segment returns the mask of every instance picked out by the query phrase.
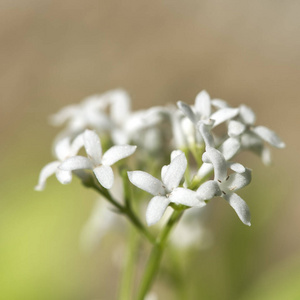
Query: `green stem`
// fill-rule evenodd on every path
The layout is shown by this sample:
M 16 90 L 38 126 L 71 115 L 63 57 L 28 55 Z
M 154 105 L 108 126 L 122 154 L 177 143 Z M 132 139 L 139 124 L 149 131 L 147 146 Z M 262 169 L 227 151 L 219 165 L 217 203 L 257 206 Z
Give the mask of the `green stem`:
M 134 227 L 130 225 L 129 241 L 127 249 L 126 258 L 123 268 L 122 280 L 121 283 L 120 294 L 119 299 L 122 300 L 131 300 L 132 298 L 132 290 L 134 270 L 135 259 L 137 255 L 136 255 L 138 240 L 138 236 L 136 231 Z
M 157 239 L 153 247 L 141 282 L 137 298 L 137 300 L 143 300 L 151 287 L 151 286 L 158 271 L 161 260 L 166 244 L 167 239 L 173 227 L 177 222 L 180 218 L 183 212 L 179 210 L 174 210 L 174 211 L 165 227 L 163 229 Z

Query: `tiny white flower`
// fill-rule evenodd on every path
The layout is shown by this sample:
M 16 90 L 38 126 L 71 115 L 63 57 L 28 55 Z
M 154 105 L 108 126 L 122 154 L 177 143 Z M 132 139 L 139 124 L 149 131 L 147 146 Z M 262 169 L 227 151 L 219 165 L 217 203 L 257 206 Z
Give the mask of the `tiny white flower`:
M 187 167 L 187 161 L 183 152 L 178 150 L 172 152 L 170 165 L 164 166 L 161 171 L 161 175 L 162 181 L 158 180 L 148 173 L 141 171 L 136 171 L 128 172 L 128 176 L 131 183 L 141 189 L 146 191 L 154 196 L 149 202 L 146 213 L 146 221 L 149 226 L 155 224 L 160 220 L 169 204 L 171 203 L 180 204 L 188 206 L 196 206 L 200 207 L 205 205 L 205 202 L 198 200 L 196 192 L 185 188 L 178 187 Z
M 118 161 L 131 155 L 135 152 L 136 146 L 125 145 L 119 146 L 114 146 L 109 149 L 102 155 L 102 148 L 100 140 L 98 136 L 94 131 L 90 130 L 85 130 L 83 137 L 84 145 L 88 158 L 80 156 L 71 157 L 63 162 L 59 167 L 61 170 L 70 171 L 78 170 L 83 169 L 92 169 L 96 177 L 99 182 L 104 188 L 109 189 L 113 186 L 114 179 L 114 175 L 111 166 Z
M 221 107 L 221 108 L 217 106 L 218 110 L 216 112 L 212 112 L 212 102 L 209 95 L 206 91 L 201 91 L 196 97 L 194 106 L 192 107 L 181 101 L 180 100 L 177 104 L 180 109 L 185 115 L 187 117 L 196 125 L 199 121 L 203 121 L 211 119 L 215 121 L 212 127 L 215 127 L 224 122 L 237 116 L 239 109 L 237 108 L 232 108 L 225 106 Z
M 251 180 L 251 171 L 245 168 L 241 165 L 237 163 L 227 163 L 223 155 L 217 150 L 211 147 L 207 147 L 206 151 L 203 155 L 203 160 L 207 163 L 212 163 L 214 170 L 214 180 L 211 180 L 204 183 L 198 188 L 197 193 L 200 200 L 207 200 L 211 199 L 216 196 L 220 196 L 224 198 L 233 208 L 242 222 L 249 226 L 251 225 L 250 220 L 250 212 L 248 207 L 245 201 L 234 192 L 240 189 L 245 186 L 249 184 Z M 227 169 L 229 167 L 235 172 L 227 176 Z
M 66 137 L 57 142 L 54 148 L 54 154 L 57 160 L 50 163 L 45 166 L 40 172 L 38 184 L 35 188 L 35 190 L 40 191 L 44 189 L 46 184 L 47 178 L 54 174 L 55 174 L 57 178 L 62 184 L 66 184 L 70 183 L 72 179 L 72 175 L 70 171 L 62 170 L 58 168 L 62 161 L 63 161 L 69 157 L 75 156 L 83 145 L 83 139 L 82 135 L 78 135 L 71 144 L 70 137 Z

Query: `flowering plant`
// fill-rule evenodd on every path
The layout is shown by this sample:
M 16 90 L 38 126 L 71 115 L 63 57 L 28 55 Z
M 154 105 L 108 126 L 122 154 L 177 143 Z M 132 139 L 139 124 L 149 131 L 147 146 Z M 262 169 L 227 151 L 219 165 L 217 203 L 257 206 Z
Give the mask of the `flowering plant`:
M 251 226 L 250 213 L 247 203 L 235 192 L 251 183 L 251 170 L 232 160 L 239 152 L 249 150 L 259 155 L 265 165 L 271 162 L 270 151 L 266 144 L 279 148 L 284 148 L 285 144 L 273 131 L 263 126 L 255 126 L 255 114 L 249 107 L 242 105 L 236 108 L 230 107 L 225 101 L 218 99 L 211 99 L 207 92 L 203 91 L 198 94 L 193 106 L 180 101 L 175 106 L 155 107 L 145 110 L 132 112 L 130 97 L 124 90 L 113 90 L 104 94 L 91 96 L 79 104 L 66 107 L 51 117 L 52 124 L 58 126 L 65 124 L 65 129 L 60 132 L 54 142 L 54 152 L 56 160 L 46 165 L 41 171 L 36 190 L 44 190 L 48 176 L 54 174 L 63 185 L 71 182 L 73 174 L 77 176 L 85 186 L 95 190 L 115 209 L 108 219 L 103 212 L 103 206 L 97 202 L 96 209 L 84 231 L 83 241 L 86 248 L 94 245 L 97 240 L 116 223 L 120 214 L 126 216 L 136 229 L 152 244 L 153 248 L 138 289 L 137 299 L 144 299 L 149 292 L 158 269 L 171 230 L 184 214 L 195 219 L 188 212 L 193 210 L 200 214 L 214 197 L 223 197 L 233 209 L 244 224 Z M 121 299 L 131 296 L 132 284 L 129 279 L 122 281 Z M 185 226 L 186 235 L 192 235 L 199 232 L 193 227 Z M 145 219 L 148 227 L 144 225 L 144 217 L 139 217 L 146 200 L 147 204 Z M 172 212 L 167 222 L 160 221 L 169 207 Z M 224 134 L 218 135 L 215 131 L 216 126 L 226 128 Z M 130 269 L 127 265 L 124 276 L 130 277 Z M 157 228 L 147 228 L 157 223 L 161 225 L 157 232 Z M 153 196 L 149 202 L 149 196 L 139 190 L 145 191 Z M 77 155 L 81 152 L 85 151 L 86 155 Z M 119 185 L 120 180 L 124 185 Z

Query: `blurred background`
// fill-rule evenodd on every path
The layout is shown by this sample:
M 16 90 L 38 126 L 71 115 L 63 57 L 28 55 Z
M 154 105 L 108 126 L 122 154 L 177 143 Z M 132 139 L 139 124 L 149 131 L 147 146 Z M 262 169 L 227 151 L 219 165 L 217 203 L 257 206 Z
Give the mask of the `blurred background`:
M 286 150 L 273 151 L 274 164 L 266 168 L 255 155 L 243 156 L 243 163 L 253 169 L 253 182 L 241 195 L 247 202 L 252 212 L 252 227 L 244 226 L 224 201 L 217 201 L 207 227 L 213 231 L 214 241 L 211 247 L 184 255 L 184 275 L 189 282 L 189 299 L 300 299 L 300 248 L 299 219 L 300 205 L 297 187 L 299 183 L 299 147 L 300 9 L 300 2 L 295 0 L 277 1 L 272 0 L 234 1 L 207 0 L 117 1 L 2 0 L 0 7 L 0 99 L 1 153 L 0 250 L 0 291 L 2 299 L 85 300 L 117 299 L 120 269 L 112 258 L 117 244 L 126 242 L 117 235 L 108 236 L 92 255 L 84 255 L 79 248 L 79 234 L 93 207 L 95 194 L 86 190 L 75 180 L 71 185 L 62 186 L 52 177 L 43 193 L 33 191 L 41 168 L 52 159 L 51 152 L 52 141 L 58 130 L 48 125 L 48 116 L 68 104 L 77 103 L 87 96 L 120 87 L 126 89 L 132 97 L 134 109 L 175 102 L 179 100 L 192 104 L 197 93 L 204 88 L 214 97 L 222 98 L 234 106 L 244 103 L 252 107 L 258 115 L 257 124 L 264 125 L 276 131 L 287 144 Z M 159 277 L 153 289 L 161 299 L 176 299 L 173 287 Z

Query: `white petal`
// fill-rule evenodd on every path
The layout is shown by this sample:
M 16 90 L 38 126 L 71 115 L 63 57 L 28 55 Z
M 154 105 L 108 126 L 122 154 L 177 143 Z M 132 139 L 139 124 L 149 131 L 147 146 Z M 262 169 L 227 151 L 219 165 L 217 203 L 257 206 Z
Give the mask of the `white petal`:
M 246 171 L 246 169 L 243 165 L 239 163 L 227 162 L 227 166 L 232 170 L 235 172 L 240 173 L 242 173 Z
M 251 181 L 251 171 L 250 169 L 246 169 L 246 171 L 242 173 L 234 173 L 230 175 L 226 178 L 228 178 L 223 184 L 222 182 L 222 187 L 226 188 L 225 189 L 225 193 L 227 191 L 235 191 L 240 189 L 248 185 Z
M 145 172 L 141 171 L 131 171 L 133 172 L 128 172 L 128 175 L 130 182 L 139 188 L 155 196 L 158 195 L 165 195 L 166 192 L 161 181 L 149 174 Z
M 124 124 L 124 120 L 128 119 L 130 115 L 131 109 L 131 100 L 127 92 L 123 90 L 119 89 L 117 90 L 111 91 L 110 98 L 111 96 L 111 105 L 110 110 L 111 118 L 114 122 L 120 126 Z
M 207 204 L 203 201 L 200 201 L 197 196 L 197 193 L 194 191 L 188 189 L 182 188 L 177 188 L 173 190 L 169 197 L 170 202 L 172 202 L 176 204 L 180 204 L 192 207 L 193 206 L 194 206 L 200 207 L 205 205 Z
M 199 170 L 198 169 L 197 176 L 200 176 L 198 177 L 203 178 L 205 177 L 212 172 L 213 172 L 213 167 L 211 163 L 203 163 Z
M 93 166 L 91 162 L 88 158 L 80 156 L 75 156 L 67 159 L 60 164 L 59 169 L 66 171 L 70 171 L 82 169 L 93 169 Z
M 253 127 L 253 131 L 260 137 L 264 140 L 271 144 L 273 146 L 277 148 L 284 148 L 285 146 L 285 144 L 274 131 L 271 130 L 266 127 L 262 126 L 258 126 L 254 128 Z
M 229 203 L 235 211 L 240 219 L 243 223 L 249 226 L 251 226 L 250 220 L 251 218 L 250 211 L 245 201 L 236 194 L 234 193 L 230 194 L 228 194 L 223 196 Z
M 209 158 L 209 161 L 213 164 L 214 170 L 214 179 L 218 181 L 223 181 L 227 176 L 227 165 L 224 156 L 217 150 L 213 148 L 210 147 L 209 146 L 204 154 L 206 158 Z
M 60 164 L 60 162 L 59 161 L 56 161 L 52 162 L 43 167 L 41 171 L 39 176 L 38 185 L 35 186 L 35 190 L 38 191 L 42 191 L 45 187 L 47 178 L 54 174 Z
M 93 162 L 95 165 L 99 165 L 101 163 L 102 153 L 102 149 L 100 140 L 98 136 L 94 131 L 90 130 L 85 130 L 83 137 L 84 141 L 84 145 L 87 153 L 89 157 Z
M 78 106 L 76 105 L 71 105 L 63 108 L 57 113 L 51 116 L 50 117 L 50 123 L 54 126 L 60 126 L 70 118 L 74 116 L 74 115 L 78 113 Z
M 169 199 L 163 196 L 156 196 L 152 198 L 149 203 L 146 212 L 146 219 L 148 226 L 154 225 L 156 223 L 160 220 L 164 213 L 170 202 Z
M 231 120 L 228 125 L 228 135 L 231 137 L 235 137 L 241 135 L 246 129 L 246 125 L 240 122 L 233 120 Z
M 118 161 L 133 154 L 135 151 L 137 147 L 138 146 L 123 145 L 119 145 L 121 146 L 114 146 L 112 147 L 104 153 L 102 160 L 102 163 L 105 165 L 112 165 Z
M 222 194 L 220 188 L 219 189 L 219 184 L 215 181 L 213 179 L 202 184 L 197 190 L 197 195 L 200 200 L 207 200 L 211 199 L 216 196 L 220 196 Z
M 189 118 L 194 124 L 197 120 L 196 119 L 196 117 L 193 111 L 190 106 L 185 103 L 181 101 L 179 101 L 178 100 L 177 105 L 179 108 L 187 118 Z
M 70 147 L 70 151 L 69 156 L 75 156 L 84 145 L 83 134 L 79 134 L 72 142 Z
M 70 137 L 64 137 L 64 138 L 58 141 L 55 146 L 54 149 L 55 154 L 58 159 L 62 161 L 69 155 L 70 151 Z
M 237 154 L 241 147 L 241 144 L 239 139 L 230 137 L 231 138 L 229 138 L 223 142 L 223 144 L 219 147 L 219 151 L 224 155 L 226 161 L 231 159 Z
M 256 116 L 252 109 L 249 107 L 245 105 L 240 105 L 240 116 L 243 122 L 248 125 L 252 125 L 254 124 L 256 120 Z
M 212 99 L 211 102 L 214 107 L 218 109 L 226 108 L 229 107 L 226 101 L 225 101 L 221 99 Z
M 59 170 L 59 168 L 56 172 L 56 176 L 59 182 L 63 184 L 69 184 L 72 180 L 72 173 L 71 171 L 67 171 Z
M 209 118 L 211 114 L 211 110 L 210 97 L 208 93 L 204 90 L 203 90 L 196 96 L 195 103 L 195 108 L 198 113 L 200 113 L 201 118 L 207 119 Z
M 109 189 L 113 186 L 114 178 L 114 176 L 112 168 L 110 166 L 106 166 L 102 165 L 93 169 L 93 171 L 96 177 L 99 182 L 104 188 Z
M 162 179 L 163 182 L 166 186 L 169 191 L 170 191 L 178 186 L 185 172 L 187 165 L 187 160 L 184 153 L 182 153 L 172 160 L 165 173 L 164 172 L 164 176 Z
M 173 150 L 171 153 L 171 160 L 172 162 L 175 158 L 183 153 L 181 150 Z
M 213 126 L 214 127 L 215 127 L 224 122 L 235 117 L 238 114 L 239 110 L 238 108 L 224 108 L 222 109 L 221 109 L 212 114 L 210 118 L 216 121 L 215 122 Z
M 200 132 L 204 140 L 206 147 L 214 147 L 214 140 L 210 132 L 211 126 L 206 124 L 201 121 L 197 124 L 198 129 Z

